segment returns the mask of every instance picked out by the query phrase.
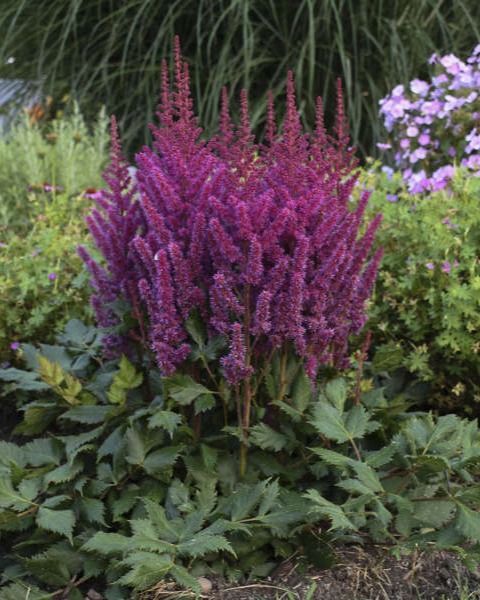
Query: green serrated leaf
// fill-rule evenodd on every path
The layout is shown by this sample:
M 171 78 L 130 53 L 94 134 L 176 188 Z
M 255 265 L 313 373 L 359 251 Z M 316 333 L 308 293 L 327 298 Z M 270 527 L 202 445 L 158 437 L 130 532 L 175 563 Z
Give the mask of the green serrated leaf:
M 154 451 L 148 454 L 143 463 L 143 467 L 148 474 L 153 475 L 173 466 L 177 459 L 182 449 L 182 446 L 171 446 Z
M 59 465 L 61 461 L 62 455 L 61 444 L 56 440 L 52 438 L 37 438 L 27 443 L 23 447 L 28 464 L 36 467 L 53 464 L 54 465 Z
M 192 576 L 189 571 L 180 565 L 174 563 L 170 570 L 170 574 L 180 586 L 184 589 L 191 590 L 197 594 L 201 594 L 202 590 L 199 584 L 198 579 Z
M 296 377 L 293 384 L 291 395 L 293 405 L 300 413 L 304 413 L 310 402 L 312 394 L 312 384 L 310 379 L 302 368 Z
M 160 428 L 164 429 L 169 433 L 170 437 L 173 437 L 173 434 L 178 427 L 182 421 L 181 415 L 171 411 L 165 410 L 159 410 L 152 415 L 148 421 L 148 427 L 152 429 L 155 428 Z
M 76 519 L 72 510 L 54 510 L 41 506 L 38 511 L 36 518 L 37 525 L 41 528 L 61 535 L 67 537 L 72 544 L 73 542 L 72 534 Z
M 165 379 L 165 384 L 168 391 L 168 395 L 179 404 L 183 406 L 186 406 L 192 403 L 195 399 L 204 394 L 210 395 L 213 393 L 209 389 L 193 380 L 190 376 L 186 375 L 177 374 Z
M 79 500 L 79 505 L 80 511 L 84 518 L 91 523 L 98 524 L 106 527 L 105 518 L 105 506 L 101 499 L 96 498 L 92 498 L 84 497 Z
M 51 471 L 44 476 L 44 484 L 48 486 L 49 484 L 54 483 L 62 483 L 70 481 L 76 477 L 83 469 L 83 463 L 76 458 L 72 464 L 67 463 L 56 468 Z
M 178 528 L 167 519 L 165 509 L 157 503 L 145 497 L 143 500 L 148 515 L 156 530 L 160 538 L 172 543 L 177 543 L 179 534 Z
M 17 467 L 24 467 L 27 461 L 27 457 L 23 448 L 12 443 L 4 441 L 0 441 L 0 463 L 8 467 L 9 466 L 13 465 Z
M 195 414 L 200 414 L 210 410 L 215 407 L 215 397 L 211 394 L 202 394 L 195 399 L 194 404 Z
M 311 502 L 310 512 L 317 515 L 327 518 L 331 521 L 331 526 L 330 530 L 342 529 L 353 530 L 357 529 L 347 517 L 343 510 L 340 506 L 336 505 L 322 497 L 318 491 L 314 489 L 309 489 L 304 495 L 305 498 Z
M 142 438 L 139 431 L 133 428 L 127 430 L 125 437 L 127 442 L 127 453 L 126 460 L 131 464 L 138 465 L 142 465 L 146 455 L 147 449 Z
M 61 556 L 51 548 L 50 550 L 42 554 L 39 554 L 25 560 L 24 563 L 28 570 L 29 574 L 34 576 L 37 580 L 48 585 L 59 587 L 65 586 L 70 582 L 72 575 L 69 570 L 67 564 L 61 560 Z M 0 589 L 0 598 L 2 597 Z
M 103 423 L 106 419 L 108 415 L 112 410 L 110 406 L 96 405 L 81 405 L 73 408 L 64 413 L 60 418 L 85 424 L 92 424 Z
M 336 407 L 339 412 L 342 413 L 344 409 L 344 407 L 347 397 L 347 386 L 346 381 L 342 378 L 337 378 L 330 381 L 326 384 L 324 391 L 325 395 L 331 404 Z
M 159 537 L 154 525 L 149 519 L 138 519 L 130 521 L 133 535 L 131 539 L 131 545 L 132 549 L 152 552 L 156 552 L 160 554 L 170 553 L 174 553 L 177 551 L 177 547 L 173 544 L 164 540 Z
M 272 450 L 278 452 L 287 446 L 288 442 L 288 438 L 284 435 L 276 431 L 265 423 L 261 423 L 256 425 L 250 429 L 249 439 L 251 443 L 265 450 Z
M 117 583 L 124 585 L 130 586 L 137 590 L 141 590 L 149 588 L 165 578 L 170 571 L 173 565 L 173 561 L 171 557 L 167 555 L 163 556 L 155 553 L 143 552 L 134 552 L 123 560 L 121 564 L 130 568 L 129 572 L 120 578 Z
M 12 507 L 20 511 L 24 510 L 30 507 L 33 503 L 19 492 L 15 491 L 11 481 L 7 476 L 3 475 L 0 478 L 0 508 L 10 508 Z
M 130 538 L 126 536 L 117 533 L 97 532 L 80 548 L 83 550 L 89 552 L 95 552 L 104 556 L 115 555 L 120 555 L 127 551 L 130 547 Z
M 455 520 L 455 528 L 468 540 L 476 542 L 480 542 L 480 514 L 461 503 L 457 502 L 457 510 Z

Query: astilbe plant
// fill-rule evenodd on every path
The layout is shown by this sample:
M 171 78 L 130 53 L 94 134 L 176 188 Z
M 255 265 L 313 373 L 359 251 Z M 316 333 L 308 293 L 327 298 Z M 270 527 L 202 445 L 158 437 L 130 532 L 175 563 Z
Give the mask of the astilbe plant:
M 233 126 L 224 92 L 219 133 L 209 141 L 203 139 L 192 107 L 187 64 L 182 60 L 177 40 L 175 56 L 175 87 L 170 89 L 166 62 L 162 70 L 162 89 L 157 125 L 152 126 L 153 144 L 137 153 L 135 183 L 129 181 L 126 165 L 120 155 L 115 125 L 113 129 L 112 163 L 107 178 L 110 190 L 105 192 L 89 222 L 91 233 L 105 260 L 103 267 L 82 249 L 82 253 L 93 276 L 94 302 L 101 326 L 113 323 L 111 304 L 118 297 L 128 301 L 137 320 L 137 331 L 129 332 L 152 349 L 162 374 L 168 377 L 179 371 L 215 388 L 222 400 L 225 416 L 230 409 L 236 413 L 242 438 L 241 471 L 245 471 L 246 447 L 253 403 L 260 407 L 259 392 L 273 360 L 279 361 L 280 401 L 284 396 L 288 358 L 294 355 L 313 382 L 320 365 L 343 367 L 348 363 L 348 336 L 359 332 L 365 321 L 365 304 L 371 290 L 382 253 L 369 254 L 380 219 L 379 215 L 359 234 L 369 193 L 364 193 L 356 207 L 350 201 L 356 163 L 349 142 L 340 84 L 334 136 L 327 134 L 323 122 L 322 101 L 318 100 L 316 130 L 310 135 L 304 133 L 296 105 L 293 76 L 288 76 L 286 108 L 282 130 L 277 131 L 273 102 L 269 103 L 265 144 L 257 144 L 250 127 L 246 92 L 242 93 L 240 126 Z M 199 342 L 198 321 L 202 322 L 207 340 L 225 339 L 224 351 L 218 362 L 192 366 L 192 349 Z

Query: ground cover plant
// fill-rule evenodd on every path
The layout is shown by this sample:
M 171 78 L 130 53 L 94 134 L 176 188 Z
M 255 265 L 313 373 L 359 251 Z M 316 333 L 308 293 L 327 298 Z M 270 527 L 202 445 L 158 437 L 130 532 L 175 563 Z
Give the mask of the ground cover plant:
M 31 122 L 28 115 L 0 139 L 0 300 L 2 307 L 0 314 L 0 359 L 12 360 L 21 341 L 40 340 L 44 342 L 52 341 L 68 320 L 75 316 L 86 318 L 89 312 L 86 278 L 80 267 L 80 261 L 75 252 L 75 247 L 86 239 L 87 231 L 84 220 L 95 193 L 95 186 L 102 184 L 101 171 L 107 157 L 108 136 L 105 117 L 102 113 L 90 131 L 86 124 L 76 108 L 72 113 L 45 123 Z
M 387 129 L 391 134 L 391 141 L 379 144 L 382 149 L 393 152 L 396 166 L 401 172 L 410 192 L 416 194 L 428 191 L 437 191 L 446 188 L 454 175 L 456 165 L 478 172 L 480 165 L 480 134 L 477 129 L 480 107 L 478 92 L 480 81 L 480 45 L 476 45 L 470 57 L 463 61 L 453 54 L 442 56 L 432 55 L 428 62 L 433 66 L 433 75 L 427 80 L 413 79 L 407 88 L 399 84 L 380 103 L 380 110 Z
M 478 332 L 480 328 L 480 265 L 478 255 L 480 240 L 480 222 L 478 210 L 479 179 L 464 169 L 459 169 L 449 184 L 449 189 L 430 193 L 424 196 L 411 196 L 403 185 L 400 174 L 393 175 L 375 168 L 370 175 L 366 175 L 363 184 L 373 189 L 371 205 L 373 211 L 383 209 L 384 222 L 377 240 L 386 250 L 370 312 L 369 326 L 372 330 L 374 362 L 378 370 L 402 369 L 429 385 L 419 386 L 417 400 L 429 402 L 431 406 L 441 410 L 452 409 L 478 414 L 480 370 L 480 350 Z
M 126 599 L 165 580 L 200 595 L 200 576 L 219 576 L 233 581 L 265 576 L 283 559 L 298 551 L 307 563 L 326 565 L 334 542 L 382 541 L 398 552 L 434 548 L 457 552 L 468 564 L 475 562 L 480 535 L 478 475 L 480 433 L 477 423 L 457 416 L 412 412 L 388 375 L 369 370 L 367 335 L 354 359 L 355 373 L 338 374 L 350 366 L 350 334 L 361 334 L 382 250 L 371 250 L 381 218 L 363 219 L 370 194 L 352 195 L 358 177 L 346 127 L 340 86 L 334 134 L 324 131 L 322 102 L 318 101 L 315 133 L 307 137 L 301 128 L 292 75 L 288 75 L 285 124 L 277 130 L 274 102 L 269 102 L 265 142 L 259 145 L 251 133 L 246 93 L 242 94 L 240 125 L 231 123 L 226 92 L 223 96 L 219 134 L 203 140 L 192 106 L 188 68 L 176 43 L 174 89 L 164 63 L 157 125 L 152 126 L 153 144 L 137 153 L 135 174 L 123 158 L 115 119 L 112 123 L 112 160 L 106 172 L 107 189 L 94 196 L 96 204 L 87 221 L 97 249 L 78 248 L 91 279 L 98 329 L 73 319 L 54 344 L 20 344 L 24 367 L 0 369 L 4 396 L 18 408 L 23 416 L 13 434 L 23 439 L 0 443 L 0 533 L 3 546 L 1 592 L 8 599 L 28 588 L 30 597 L 82 598 L 89 587 L 100 590 L 108 600 Z
M 118 116 L 127 139 L 137 142 L 128 146 L 132 152 L 146 136 L 146 125 L 155 111 L 159 61 L 168 53 L 174 32 L 181 34 L 187 58 L 197 67 L 193 84 L 202 124 L 211 132 L 215 129 L 218 117 L 218 96 L 224 84 L 237 93 L 243 86 L 250 89 L 254 127 L 261 122 L 266 102 L 265 90 L 258 82 L 268 81 L 276 97 L 282 94 L 287 68 L 295 68 L 307 122 L 312 123 L 315 109 L 314 99 L 318 94 L 326 97 L 329 115 L 334 113 L 336 76 L 341 76 L 344 82 L 353 125 L 353 138 L 365 154 L 371 154 L 382 133 L 376 102 L 398 83 L 406 84 L 415 76 L 426 77 L 424 57 L 446 49 L 461 57 L 479 41 L 480 6 L 476 0 L 393 0 L 336 0 L 291 2 L 220 0 L 171 2 L 167 0 L 128 0 L 118 6 L 98 0 L 41 1 L 32 4 L 24 2 L 6 4 L 0 15 L 0 29 L 4 32 L 0 46 L 0 78 L 41 82 L 45 92 L 57 97 L 70 92 L 83 106 L 107 103 L 108 110 Z

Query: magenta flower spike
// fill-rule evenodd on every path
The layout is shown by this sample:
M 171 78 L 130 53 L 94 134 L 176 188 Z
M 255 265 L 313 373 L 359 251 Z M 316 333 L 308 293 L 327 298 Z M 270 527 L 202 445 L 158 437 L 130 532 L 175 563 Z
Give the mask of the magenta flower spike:
M 202 137 L 191 99 L 188 68 L 175 41 L 174 84 L 171 90 L 166 62 L 162 63 L 162 86 L 157 115 L 158 124 L 152 126 L 153 148 L 142 148 L 135 159 L 137 169 L 134 182 L 129 178 L 127 165 L 121 156 L 115 121 L 112 125 L 112 163 L 105 176 L 109 187 L 87 221 L 103 261 L 96 261 L 83 249 L 79 250 L 91 273 L 98 321 L 104 328 L 116 324 L 111 304 L 120 298 L 130 304 L 134 318 L 145 320 L 149 346 L 164 376 L 174 373 L 190 355 L 192 341 L 187 330 L 187 321 L 194 313 L 203 319 L 208 338 L 220 335 L 226 338 L 226 349 L 218 362 L 228 382 L 235 386 L 256 374 L 260 364 L 274 351 L 290 348 L 303 360 L 308 374 L 314 379 L 318 366 L 328 362 L 342 367 L 347 363 L 349 335 L 358 332 L 365 322 L 365 303 L 370 293 L 382 254 L 370 255 L 380 216 L 359 235 L 368 194 L 353 208 L 349 198 L 356 181 L 354 152 L 350 145 L 340 82 L 337 89 L 337 115 L 332 136 L 325 130 L 322 101 L 318 99 L 315 133 L 305 134 L 295 100 L 294 74 L 288 73 L 284 125 L 277 125 L 273 103 L 269 95 L 264 144 L 258 144 L 251 131 L 246 91 L 240 97 L 240 123 L 237 127 L 230 118 L 227 89 L 222 91 L 219 131 L 210 141 Z

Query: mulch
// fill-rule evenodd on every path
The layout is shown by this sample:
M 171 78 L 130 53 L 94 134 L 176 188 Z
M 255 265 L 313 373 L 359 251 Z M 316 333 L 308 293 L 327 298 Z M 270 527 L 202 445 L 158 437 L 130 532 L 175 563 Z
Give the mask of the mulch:
M 300 572 L 299 565 L 293 561 L 284 562 L 267 580 L 242 585 L 229 585 L 219 581 L 212 581 L 212 591 L 201 597 L 210 600 L 480 600 L 480 570 L 471 573 L 461 562 L 457 556 L 447 552 L 415 552 L 401 558 L 395 558 L 384 548 L 377 546 L 367 548 L 351 546 L 337 549 L 335 566 L 328 569 Z M 166 584 L 160 584 L 147 595 L 143 596 L 141 600 L 178 600 L 189 597 Z

